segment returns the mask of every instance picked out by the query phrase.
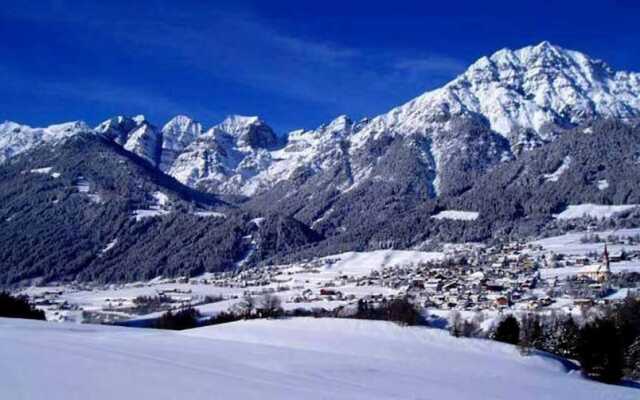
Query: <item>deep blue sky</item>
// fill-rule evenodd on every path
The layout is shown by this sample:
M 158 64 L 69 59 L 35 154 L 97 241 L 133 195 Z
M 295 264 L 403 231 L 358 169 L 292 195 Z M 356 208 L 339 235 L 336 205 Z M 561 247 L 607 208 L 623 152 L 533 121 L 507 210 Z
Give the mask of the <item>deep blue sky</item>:
M 260 115 L 281 133 L 294 128 L 312 128 L 342 113 L 357 118 L 379 114 L 455 77 L 476 59 L 504 47 L 517 48 L 545 40 L 601 58 L 615 68 L 640 71 L 640 5 L 635 1 L 451 1 L 284 1 L 268 0 L 252 2 L 232 1 L 22 1 L 0 0 L 0 120 L 8 119 L 37 126 L 79 118 L 93 125 L 115 114 L 145 114 L 159 126 L 176 113 L 185 113 L 210 126 L 229 114 Z

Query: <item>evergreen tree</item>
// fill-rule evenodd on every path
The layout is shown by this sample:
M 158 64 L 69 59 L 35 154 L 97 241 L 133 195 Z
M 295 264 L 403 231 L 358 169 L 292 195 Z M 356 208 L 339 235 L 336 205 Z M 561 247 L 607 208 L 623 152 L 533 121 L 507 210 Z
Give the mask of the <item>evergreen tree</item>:
M 624 361 L 623 348 L 619 333 L 613 321 L 608 319 L 600 319 L 586 325 L 580 330 L 577 350 L 580 363 L 584 374 L 598 380 L 609 383 L 617 383 L 622 377 Z
M 201 316 L 197 309 L 189 307 L 173 313 L 169 311 L 164 314 L 158 319 L 154 325 L 155 328 L 160 329 L 181 330 L 194 328 L 198 326 L 199 317 Z
M 560 320 L 554 333 L 555 338 L 554 343 L 548 350 L 549 351 L 564 357 L 571 358 L 577 357 L 577 347 L 579 335 L 579 329 L 574 320 L 571 316 L 569 316 L 561 321 Z
M 510 315 L 505 318 L 501 320 L 497 327 L 493 336 L 494 340 L 506 343 L 514 344 L 518 344 L 520 335 L 520 326 L 518 322 L 514 316 Z
M 523 316 L 521 323 L 520 338 L 519 343 L 521 351 L 525 354 L 529 354 L 532 350 L 536 348 L 540 349 L 542 347 L 543 339 L 543 332 L 539 317 L 535 314 L 527 314 Z
M 6 292 L 0 292 L 0 317 L 19 318 L 42 320 L 46 320 L 44 311 L 36 309 L 33 305 L 30 304 L 27 297 L 23 296 L 13 296 Z
M 625 359 L 625 369 L 626 375 L 634 379 L 640 379 L 640 336 L 628 348 L 626 352 Z

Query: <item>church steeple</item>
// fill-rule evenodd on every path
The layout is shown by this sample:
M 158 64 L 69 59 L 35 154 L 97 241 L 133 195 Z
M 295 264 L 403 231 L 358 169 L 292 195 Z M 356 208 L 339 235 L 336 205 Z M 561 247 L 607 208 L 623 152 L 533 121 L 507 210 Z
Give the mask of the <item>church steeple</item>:
M 610 263 L 608 250 L 606 242 L 605 241 L 602 263 L 599 268 L 599 274 L 598 280 L 601 282 L 605 283 L 609 281 L 611 273 L 610 268 Z
M 610 272 L 610 266 L 609 255 L 607 247 L 607 245 L 605 242 L 604 248 L 604 252 L 603 254 L 606 272 L 608 275 Z

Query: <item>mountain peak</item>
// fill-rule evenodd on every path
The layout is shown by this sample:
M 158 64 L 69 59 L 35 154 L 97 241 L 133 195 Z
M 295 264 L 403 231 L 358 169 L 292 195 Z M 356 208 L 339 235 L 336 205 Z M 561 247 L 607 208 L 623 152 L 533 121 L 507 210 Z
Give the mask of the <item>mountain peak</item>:
M 75 121 L 56 124 L 43 128 L 38 127 L 34 128 L 29 126 L 10 121 L 6 121 L 0 125 L 0 162 L 30 149 L 40 144 L 49 143 L 56 143 L 73 136 L 77 134 L 94 132 L 87 124 L 82 121 Z
M 548 41 L 547 40 L 543 40 L 538 44 L 532 47 L 540 51 L 547 51 L 553 49 L 558 49 L 559 47 L 552 44 Z
M 202 129 L 201 124 L 196 121 L 190 117 L 185 115 L 176 115 L 163 126 L 162 131 L 170 134 L 178 132 L 184 132 L 188 130 L 194 133 L 200 134 Z
M 628 78 L 628 74 L 615 74 L 605 63 L 577 51 L 571 50 L 544 41 L 538 44 L 514 50 L 504 48 L 488 56 L 482 57 L 472 64 L 467 71 L 441 89 L 425 94 L 419 105 L 426 108 L 425 112 L 432 114 L 434 109 L 447 109 L 453 114 L 479 114 L 488 120 L 491 128 L 506 137 L 531 128 L 544 140 L 566 128 L 600 117 L 626 119 L 640 116 L 640 83 L 638 79 Z
M 190 117 L 186 115 L 182 114 L 177 114 L 179 115 L 176 115 L 167 122 L 169 123 L 174 121 L 177 122 L 189 122 L 194 120 Z
M 5 134 L 11 131 L 25 127 L 26 128 L 31 128 L 27 126 L 13 121 L 5 120 L 4 122 L 0 123 L 0 134 Z
M 254 148 L 273 148 L 281 144 L 272 128 L 257 116 L 229 115 L 221 123 L 211 128 L 207 133 L 211 135 L 220 132 L 235 137 L 239 146 L 246 146 Z
M 338 131 L 350 130 L 353 125 L 352 120 L 348 116 L 343 114 L 337 117 L 329 123 L 320 128 L 324 130 L 333 132 Z
M 146 115 L 140 114 L 138 115 L 137 115 L 132 118 L 136 123 L 141 124 L 144 122 L 148 121 L 147 120 L 145 116 Z
M 185 115 L 177 115 L 166 123 L 161 130 L 162 134 L 162 146 L 160 164 L 159 166 L 162 171 L 168 171 L 179 154 L 198 138 L 202 135 L 203 129 L 200 123 Z
M 228 133 L 233 133 L 245 128 L 250 125 L 265 123 L 257 116 L 230 115 L 229 114 L 217 127 L 224 131 Z

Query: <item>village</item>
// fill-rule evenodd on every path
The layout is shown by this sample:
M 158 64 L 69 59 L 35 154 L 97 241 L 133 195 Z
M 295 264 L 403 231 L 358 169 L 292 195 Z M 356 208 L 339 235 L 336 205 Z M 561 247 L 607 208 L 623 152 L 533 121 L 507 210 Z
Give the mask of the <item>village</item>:
M 615 239 L 609 238 L 615 250 L 609 251 L 607 242 L 602 240 L 590 244 L 590 252 L 572 255 L 548 250 L 535 242 L 510 242 L 489 246 L 474 244 L 458 245 L 433 254 L 394 250 L 333 256 L 285 265 L 273 265 L 219 273 L 210 273 L 192 278 L 161 279 L 120 285 L 74 284 L 30 288 L 22 291 L 40 308 L 45 310 L 49 319 L 65 321 L 108 323 L 156 317 L 166 310 L 175 310 L 190 306 L 210 315 L 229 310 L 245 295 L 260 296 L 266 293 L 277 294 L 286 310 L 331 310 L 354 305 L 360 301 L 377 303 L 403 297 L 424 309 L 442 311 L 481 311 L 504 312 L 585 309 L 601 304 L 622 300 L 627 296 L 640 294 L 640 249 L 633 246 L 622 247 Z M 400 262 L 392 262 L 398 252 L 404 255 Z

